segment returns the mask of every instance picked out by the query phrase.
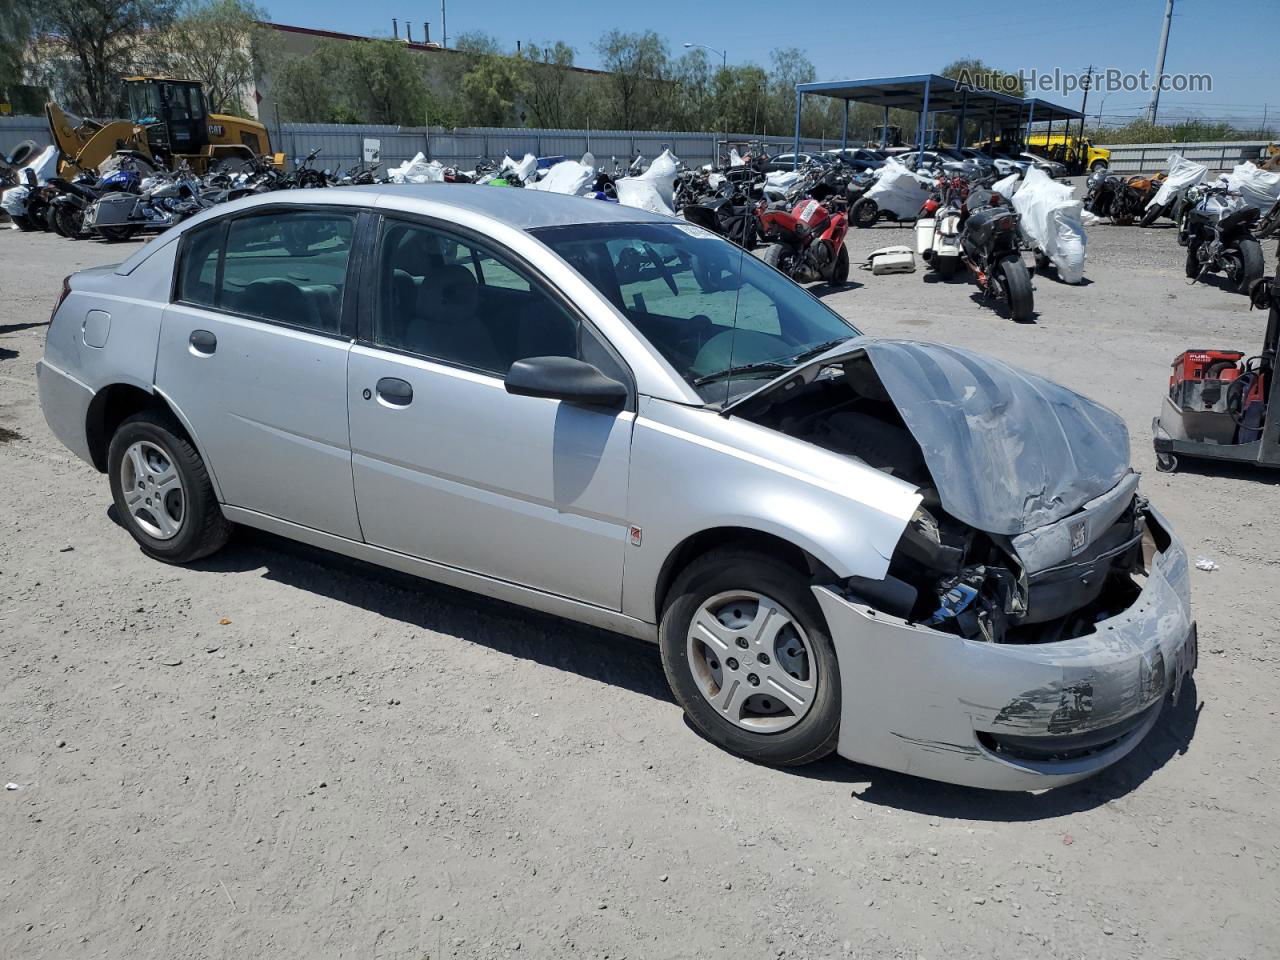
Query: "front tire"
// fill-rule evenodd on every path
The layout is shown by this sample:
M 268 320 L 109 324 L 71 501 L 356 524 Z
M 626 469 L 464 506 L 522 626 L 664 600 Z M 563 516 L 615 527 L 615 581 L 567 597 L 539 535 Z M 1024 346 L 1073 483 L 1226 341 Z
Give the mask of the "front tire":
M 1089 169 L 1091 173 L 1096 173 L 1108 169 L 1108 164 L 1106 160 L 1097 159 L 1090 165 Z
M 108 451 L 108 473 L 113 499 L 121 521 L 146 555 L 166 563 L 181 564 L 198 560 L 222 548 L 229 536 L 232 527 L 222 514 L 202 459 L 171 415 L 154 411 L 144 411 L 127 418 L 114 433 Z
M 77 240 L 82 238 L 81 225 L 81 219 L 77 210 L 67 206 L 57 207 L 55 225 L 59 234 L 69 239 Z
M 1201 272 L 1201 265 L 1198 256 L 1198 245 L 1194 244 L 1188 244 L 1184 270 L 1186 277 L 1191 280 L 1197 280 Z
M 848 251 L 847 247 L 842 245 L 832 270 L 829 282 L 836 285 L 845 285 L 848 281 L 850 270 L 850 264 Z
M 850 219 L 857 228 L 869 228 L 874 226 L 879 218 L 879 209 L 877 203 L 872 199 L 864 197 L 855 204 L 850 213 Z
M 1152 205 L 1144 210 L 1139 222 L 1141 227 L 1150 227 L 1157 221 L 1164 211 L 1163 205 Z
M 790 273 L 790 267 L 789 258 L 785 257 L 786 247 L 782 244 L 775 243 L 768 246 L 762 256 L 763 262 L 789 277 Z
M 666 678 L 691 724 L 718 747 L 755 762 L 786 767 L 819 760 L 835 748 L 839 731 L 841 689 L 835 650 L 807 578 L 781 560 L 752 551 L 727 548 L 710 552 L 689 565 L 676 579 L 660 624 L 659 641 Z

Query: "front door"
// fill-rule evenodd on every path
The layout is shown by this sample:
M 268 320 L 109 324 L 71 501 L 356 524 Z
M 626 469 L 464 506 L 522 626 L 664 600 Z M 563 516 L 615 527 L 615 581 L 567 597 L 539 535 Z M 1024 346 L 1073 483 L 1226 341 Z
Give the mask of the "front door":
M 343 326 L 344 296 L 356 215 L 345 211 L 275 211 L 212 222 L 188 232 L 182 242 L 174 300 L 164 314 L 157 359 L 156 386 L 187 417 L 225 503 L 359 541 L 352 482 L 346 402 L 347 359 L 352 340 Z
M 622 566 L 628 526 L 625 514 L 633 414 L 507 394 L 502 379 L 514 360 L 534 356 L 575 356 L 603 366 L 610 375 L 629 378 L 580 317 L 512 258 L 430 224 L 386 219 L 372 265 L 373 303 L 362 303 L 362 342 L 352 348 L 347 371 L 355 494 L 365 538 L 370 544 L 616 610 L 621 606 Z

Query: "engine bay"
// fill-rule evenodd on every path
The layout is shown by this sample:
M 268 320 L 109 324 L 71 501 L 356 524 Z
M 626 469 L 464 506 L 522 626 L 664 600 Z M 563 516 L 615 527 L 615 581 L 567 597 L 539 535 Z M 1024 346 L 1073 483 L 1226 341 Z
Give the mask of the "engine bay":
M 865 352 L 825 367 L 817 376 L 775 393 L 770 401 L 741 412 L 754 422 L 859 461 L 917 487 L 923 499 L 902 534 L 884 580 L 854 578 L 845 584 L 848 595 L 904 620 L 986 643 L 1045 643 L 1092 633 L 1094 624 L 1122 611 L 1136 599 L 1145 570 L 1144 545 L 1148 547 L 1142 497 L 1131 495 L 1115 517 L 1093 531 L 1083 519 L 1072 533 L 1070 557 L 1030 570 L 1009 535 L 983 531 L 954 517 L 946 508 L 923 451 Z

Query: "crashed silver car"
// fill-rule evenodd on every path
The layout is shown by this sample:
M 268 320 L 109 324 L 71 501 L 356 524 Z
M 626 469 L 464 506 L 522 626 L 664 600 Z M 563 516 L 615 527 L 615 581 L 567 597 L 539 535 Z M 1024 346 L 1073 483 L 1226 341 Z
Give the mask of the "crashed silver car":
M 1136 747 L 1197 661 L 1185 553 L 1167 523 L 1139 492 L 1120 418 L 1088 399 L 995 360 L 952 347 L 864 336 L 815 298 L 744 251 L 692 225 L 614 204 L 537 192 L 436 184 L 270 194 L 214 208 L 155 239 L 124 263 L 69 276 L 37 371 L 43 411 L 57 437 L 108 477 L 117 514 L 144 552 L 164 562 L 187 563 L 220 549 L 237 523 L 657 643 L 672 690 L 694 726 L 721 747 L 765 764 L 800 764 L 829 754 L 937 780 L 1008 790 L 1042 789 L 1095 774 Z

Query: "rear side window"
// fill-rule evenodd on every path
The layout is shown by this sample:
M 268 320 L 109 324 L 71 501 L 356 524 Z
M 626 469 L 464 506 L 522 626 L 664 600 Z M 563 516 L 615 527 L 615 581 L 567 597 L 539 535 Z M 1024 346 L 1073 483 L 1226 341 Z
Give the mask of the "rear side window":
M 355 214 L 326 211 L 277 212 L 233 219 L 227 224 L 212 224 L 192 233 L 186 243 L 179 275 L 178 299 L 188 303 L 322 333 L 339 334 L 348 263 L 355 225 Z

